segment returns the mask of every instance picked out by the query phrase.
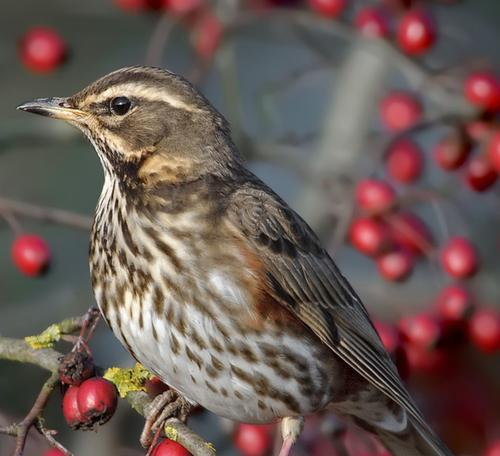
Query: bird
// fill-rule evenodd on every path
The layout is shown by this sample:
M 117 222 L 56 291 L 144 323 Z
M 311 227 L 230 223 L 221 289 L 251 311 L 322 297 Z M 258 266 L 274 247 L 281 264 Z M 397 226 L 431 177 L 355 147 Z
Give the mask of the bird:
M 428 425 L 401 380 L 372 323 L 361 300 L 310 226 L 277 194 L 246 167 L 232 139 L 228 120 L 184 77 L 162 68 L 136 66 L 113 71 L 70 97 L 40 98 L 20 105 L 17 109 L 68 122 L 82 131 L 94 146 L 103 169 L 104 181 L 91 232 L 89 261 L 92 287 L 98 306 L 111 329 L 132 356 L 169 386 L 176 395 L 180 412 L 198 405 L 218 415 L 240 422 L 259 423 L 281 422 L 282 444 L 279 456 L 287 456 L 301 433 L 304 417 L 327 409 L 349 419 L 377 436 L 394 456 L 452 456 L 451 452 Z

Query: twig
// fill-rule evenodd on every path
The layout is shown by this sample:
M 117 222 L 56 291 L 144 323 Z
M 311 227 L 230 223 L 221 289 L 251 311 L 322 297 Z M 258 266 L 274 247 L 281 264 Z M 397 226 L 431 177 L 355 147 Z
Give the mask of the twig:
M 0 197 L 0 214 L 10 214 L 35 219 L 45 222 L 66 226 L 87 231 L 90 230 L 92 223 L 91 217 L 59 209 L 51 208 L 23 202 L 4 197 Z
M 2 214 L 1 215 L 9 226 L 12 231 L 16 236 L 21 234 L 22 232 L 22 227 L 18 220 L 17 219 L 13 214 L 9 212 L 6 212 Z
M 35 424 L 36 428 L 45 438 L 52 447 L 57 449 L 67 456 L 73 456 L 73 454 L 68 450 L 54 438 L 56 431 L 50 430 L 44 427 L 44 421 L 42 417 L 38 417 L 37 421 Z
M 16 424 L 12 424 L 11 425 L 2 427 L 0 427 L 0 434 L 11 436 L 15 437 L 17 434 Z
M 167 44 L 168 40 L 171 35 L 176 24 L 177 24 L 169 13 L 161 15 L 153 32 L 147 49 L 145 61 L 146 65 L 150 65 L 157 66 L 161 64 L 161 57 Z
M 22 422 L 17 425 L 17 431 L 16 444 L 14 456 L 22 456 L 26 441 L 29 431 L 41 415 L 49 399 L 51 394 L 55 387 L 59 382 L 59 376 L 57 372 L 53 372 L 49 378 L 44 384 L 33 406 Z
M 294 172 L 309 184 L 314 185 L 319 184 L 306 160 L 308 151 L 303 148 L 292 145 L 279 142 L 273 143 L 253 143 L 249 138 L 247 142 L 242 143 L 247 147 L 243 147 L 245 158 L 250 161 L 264 161 L 277 164 Z
M 314 73 L 331 69 L 331 64 L 322 61 L 318 61 L 295 70 L 290 73 L 285 79 L 281 79 L 267 83 L 261 86 L 256 95 L 258 102 L 258 106 L 265 124 L 268 125 L 277 117 L 275 107 L 275 98 L 287 91 L 290 90 L 304 78 L 310 76 Z

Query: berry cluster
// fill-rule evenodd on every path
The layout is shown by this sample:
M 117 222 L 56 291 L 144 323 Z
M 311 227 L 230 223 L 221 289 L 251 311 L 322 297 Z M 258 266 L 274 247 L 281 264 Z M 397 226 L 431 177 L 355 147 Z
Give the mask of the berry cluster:
M 431 14 L 424 9 L 416 8 L 402 12 L 401 7 L 403 2 L 385 2 L 385 4 L 364 6 L 357 9 L 353 20 L 355 28 L 363 35 L 370 38 L 385 38 L 390 39 L 393 35 L 399 48 L 408 55 L 415 56 L 423 54 L 431 49 L 435 43 L 437 35 L 437 26 Z M 344 13 L 351 2 L 347 0 L 308 0 L 311 10 L 322 16 L 329 18 L 338 18 Z
M 447 351 L 456 350 L 467 341 L 480 351 L 487 354 L 500 353 L 500 313 L 486 307 L 478 307 L 471 293 L 461 285 L 453 284 L 444 288 L 438 295 L 428 310 L 415 315 L 402 317 L 397 324 L 376 322 L 375 326 L 387 351 L 392 355 L 404 378 L 411 372 L 431 371 L 444 366 L 446 362 L 451 360 L 453 356 L 447 356 Z

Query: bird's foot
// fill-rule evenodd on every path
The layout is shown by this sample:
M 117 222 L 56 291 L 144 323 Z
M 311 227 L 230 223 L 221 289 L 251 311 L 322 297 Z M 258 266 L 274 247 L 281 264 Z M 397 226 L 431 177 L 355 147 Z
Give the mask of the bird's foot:
M 185 422 L 193 407 L 191 403 L 177 392 L 170 389 L 165 392 L 155 397 L 151 403 L 147 407 L 145 411 L 146 421 L 140 439 L 141 445 L 145 448 L 150 448 L 158 438 L 167 420 L 174 417 L 179 419 L 180 421 Z
M 279 451 L 279 456 L 289 456 L 292 447 L 299 437 L 302 431 L 304 424 L 304 417 L 286 417 L 282 419 L 281 426 L 281 431 L 283 442 L 280 452 Z

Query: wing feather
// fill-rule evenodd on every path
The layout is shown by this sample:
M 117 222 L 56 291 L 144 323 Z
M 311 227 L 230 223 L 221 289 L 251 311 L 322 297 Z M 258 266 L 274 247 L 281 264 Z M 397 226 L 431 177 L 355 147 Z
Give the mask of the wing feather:
M 280 293 L 276 293 L 276 299 L 302 320 L 335 353 L 358 373 L 406 410 L 424 429 L 428 429 L 422 416 L 400 380 L 397 370 L 384 348 L 361 301 L 306 223 L 275 194 L 257 187 L 248 186 L 237 191 L 228 206 L 229 219 L 233 227 L 244 234 L 248 247 L 259 253 L 259 257 L 263 258 L 270 278 L 269 287 L 274 288 L 278 285 L 292 298 L 293 304 L 280 298 Z

